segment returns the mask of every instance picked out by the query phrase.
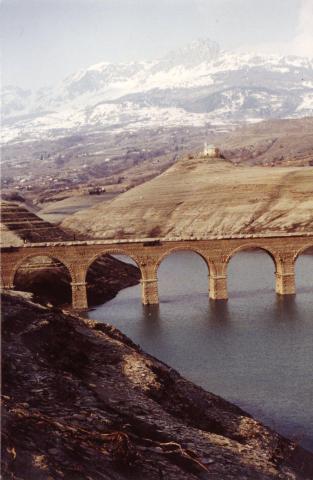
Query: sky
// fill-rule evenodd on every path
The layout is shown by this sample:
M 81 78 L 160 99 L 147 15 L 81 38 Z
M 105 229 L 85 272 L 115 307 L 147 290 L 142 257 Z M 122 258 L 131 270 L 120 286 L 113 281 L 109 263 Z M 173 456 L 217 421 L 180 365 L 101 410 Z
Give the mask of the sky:
M 218 42 L 222 49 L 272 53 L 295 54 L 313 56 L 313 0 L 5 0 L 1 1 L 0 24 L 2 52 L 2 85 L 10 84 L 33 90 L 43 86 L 52 85 L 78 70 L 103 61 L 118 62 L 159 58 L 170 50 L 185 45 L 198 38 L 209 38 Z

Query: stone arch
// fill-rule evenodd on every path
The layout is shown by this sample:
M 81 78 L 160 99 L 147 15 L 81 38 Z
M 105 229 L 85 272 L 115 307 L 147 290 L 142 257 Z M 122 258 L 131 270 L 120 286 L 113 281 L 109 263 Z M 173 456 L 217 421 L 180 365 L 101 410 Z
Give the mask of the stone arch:
M 305 291 L 312 293 L 313 283 L 313 266 L 312 262 L 313 252 L 313 242 L 305 245 L 297 251 L 295 255 L 293 260 L 294 264 L 294 280 L 298 290 L 300 287 L 302 293 Z M 311 250 L 309 254 L 309 259 L 302 258 L 302 262 L 297 260 L 309 250 Z
M 142 282 L 143 276 L 143 265 L 139 258 L 131 252 L 118 247 L 100 250 L 89 259 L 86 265 L 83 277 L 83 279 L 86 291 L 86 306 L 96 305 L 101 304 L 110 299 L 118 293 L 118 291 L 128 286 L 132 286 L 139 282 Z M 97 260 L 106 255 L 119 255 L 130 258 L 134 262 L 140 273 L 140 278 L 132 269 L 131 265 L 127 266 L 127 261 L 125 265 L 120 267 L 127 275 L 128 281 L 125 283 L 114 287 L 112 281 L 112 287 L 110 280 L 117 279 L 118 275 L 113 270 L 113 274 L 109 265 L 103 265 L 103 268 L 97 268 L 93 271 L 91 267 Z M 102 280 L 106 278 L 105 282 Z
M 247 251 L 255 250 L 263 252 L 270 258 L 274 267 L 274 272 L 273 278 L 276 290 L 278 293 L 277 280 L 277 272 L 279 269 L 280 264 L 281 266 L 280 258 L 276 251 L 267 246 L 260 243 L 255 243 L 247 242 L 235 248 L 230 252 L 228 254 L 225 259 L 225 264 L 224 268 L 225 270 L 225 274 L 230 281 L 229 273 L 230 274 L 229 264 L 232 258 L 235 257 L 236 253 Z
M 313 243 L 309 243 L 305 245 L 298 250 L 294 257 L 294 261 L 296 261 L 300 255 L 301 255 L 307 251 L 305 250 L 312 249 L 313 251 Z
M 175 247 L 168 250 L 160 256 L 155 265 L 155 274 L 157 275 L 158 270 L 163 261 L 172 254 L 178 252 L 191 252 L 196 254 L 201 257 L 204 261 L 206 265 L 208 270 L 208 275 L 213 267 L 211 263 L 205 255 L 204 252 L 199 249 L 195 248 L 180 246 L 182 247 Z
M 156 281 L 160 281 L 160 290 L 162 293 L 162 284 L 164 287 L 163 279 L 159 268 L 165 263 L 164 261 L 172 255 L 178 252 L 192 253 L 194 258 L 191 260 L 197 260 L 201 262 L 201 268 L 198 272 L 198 267 L 195 272 L 200 281 L 198 286 L 203 294 L 204 287 L 207 294 L 209 290 L 210 266 L 210 262 L 207 255 L 206 256 L 207 251 L 192 245 L 183 245 L 175 247 L 171 247 L 165 251 L 164 250 L 156 260 L 154 267 L 154 273 Z M 190 291 L 190 287 L 188 277 L 189 277 L 186 265 L 182 264 L 181 267 L 179 264 L 177 271 L 175 268 L 175 274 L 177 281 L 176 285 L 173 291 L 174 296 L 183 294 Z M 167 289 L 165 285 L 162 295 L 166 295 Z
M 120 255 L 128 257 L 134 261 L 139 269 L 141 273 L 141 276 L 143 276 L 142 266 L 141 263 L 140 258 L 133 254 L 132 251 L 130 254 L 129 252 L 119 248 L 113 248 L 115 249 L 110 248 L 112 249 L 105 249 L 98 252 L 88 261 L 86 265 L 84 278 L 86 282 L 88 270 L 93 263 L 100 257 L 106 255 Z
M 22 256 L 15 265 L 12 274 L 12 286 L 31 292 L 45 301 L 56 305 L 71 304 L 72 300 L 72 291 L 71 286 L 74 277 L 74 273 L 71 267 L 62 255 L 55 254 L 49 251 L 45 251 L 35 252 Z M 40 262 L 33 271 L 31 267 L 27 270 L 27 266 L 35 259 L 48 259 L 54 262 L 59 262 L 51 269 L 52 264 L 48 263 L 47 264 Z M 25 265 L 26 270 L 22 269 Z
M 18 261 L 12 270 L 11 275 L 11 284 L 14 285 L 14 280 L 17 273 L 20 268 L 23 264 L 24 263 L 32 258 L 42 257 L 46 257 L 60 262 L 67 270 L 70 276 L 72 282 L 75 277 L 75 273 L 71 266 L 72 265 L 69 265 L 67 261 L 63 256 L 58 254 L 54 255 L 53 253 L 47 252 L 39 252 L 41 253 L 35 252 L 37 253 L 33 253 L 26 255 L 25 255 L 20 259 Z
M 236 248 L 229 253 L 226 258 L 226 264 L 228 265 L 231 259 L 239 252 L 249 250 L 261 250 L 263 251 L 270 256 L 274 264 L 275 268 L 276 271 L 277 267 L 277 263 L 278 263 L 275 252 L 273 251 L 268 247 L 261 244 L 259 244 L 247 243 Z

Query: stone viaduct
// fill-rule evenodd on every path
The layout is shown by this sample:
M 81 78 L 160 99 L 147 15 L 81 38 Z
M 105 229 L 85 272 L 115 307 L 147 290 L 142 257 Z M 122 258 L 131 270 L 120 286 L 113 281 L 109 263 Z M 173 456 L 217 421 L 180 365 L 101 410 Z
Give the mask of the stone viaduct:
M 39 256 L 47 256 L 61 262 L 68 270 L 71 276 L 72 296 L 72 308 L 79 310 L 88 308 L 87 302 L 86 277 L 88 268 L 98 256 L 105 254 L 112 254 L 127 255 L 136 262 L 141 272 L 142 298 L 143 304 L 155 304 L 159 303 L 157 271 L 162 260 L 173 252 L 182 251 L 191 251 L 200 255 L 207 264 L 209 273 L 209 295 L 212 300 L 228 299 L 227 286 L 227 265 L 232 256 L 238 251 L 250 249 L 261 249 L 270 255 L 275 265 L 276 287 L 276 293 L 283 295 L 296 293 L 294 267 L 297 257 L 306 250 L 313 247 L 313 234 L 286 234 L 281 236 L 246 237 L 242 236 L 236 238 L 186 239 L 171 240 L 167 239 L 145 239 L 123 240 L 94 240 L 67 242 L 41 243 L 29 243 L 19 247 L 9 247 L 1 249 L 2 266 L 2 274 L 1 279 L 3 288 L 14 288 L 14 278 L 19 267 L 26 261 Z

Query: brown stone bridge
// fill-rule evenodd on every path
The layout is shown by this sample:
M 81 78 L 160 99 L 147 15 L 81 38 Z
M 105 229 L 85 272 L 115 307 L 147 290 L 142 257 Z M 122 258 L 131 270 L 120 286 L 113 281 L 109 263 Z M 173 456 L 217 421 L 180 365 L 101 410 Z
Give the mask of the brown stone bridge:
M 295 293 L 295 271 L 294 267 L 297 257 L 306 250 L 313 247 L 313 234 L 286 234 L 281 236 L 221 238 L 187 240 L 181 239 L 174 240 L 166 239 L 117 240 L 94 240 L 67 242 L 41 243 L 29 243 L 19 247 L 9 247 L 1 249 L 2 264 L 2 274 L 1 278 L 3 288 L 14 288 L 14 280 L 16 272 L 23 263 L 33 257 L 47 256 L 61 262 L 68 270 L 71 276 L 72 296 L 72 307 L 79 310 L 87 308 L 86 277 L 88 268 L 98 256 L 105 254 L 112 254 L 127 255 L 136 262 L 141 272 L 142 300 L 143 304 L 158 304 L 158 283 L 157 274 L 158 268 L 164 258 L 174 252 L 181 251 L 191 251 L 200 255 L 207 264 L 209 273 L 209 294 L 211 299 L 228 299 L 227 286 L 227 266 L 229 261 L 236 252 L 249 249 L 261 249 L 270 255 L 275 265 L 276 287 L 276 292 L 282 295 Z

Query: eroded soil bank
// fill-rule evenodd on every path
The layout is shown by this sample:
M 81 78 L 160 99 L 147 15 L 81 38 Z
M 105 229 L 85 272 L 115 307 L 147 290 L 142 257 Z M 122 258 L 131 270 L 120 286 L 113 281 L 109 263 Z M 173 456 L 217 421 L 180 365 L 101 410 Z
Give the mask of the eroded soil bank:
M 29 300 L 6 293 L 2 297 L 3 305 L 3 478 L 18 480 L 65 479 L 69 480 L 126 479 L 146 480 L 241 479 L 313 479 L 313 456 L 259 423 L 237 407 L 185 380 L 176 371 L 143 352 L 126 337 L 113 327 L 85 320 L 75 315 L 33 304 Z

